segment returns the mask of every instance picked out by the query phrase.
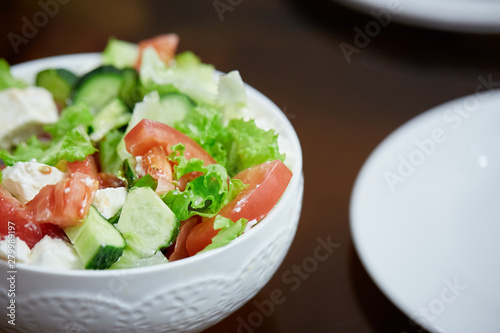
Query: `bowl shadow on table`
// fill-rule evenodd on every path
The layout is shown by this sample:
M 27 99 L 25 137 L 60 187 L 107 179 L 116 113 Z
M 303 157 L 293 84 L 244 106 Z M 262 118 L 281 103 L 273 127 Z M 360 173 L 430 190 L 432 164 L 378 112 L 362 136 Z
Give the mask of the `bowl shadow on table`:
M 361 308 L 366 319 L 371 326 L 374 332 L 387 333 L 385 332 L 406 333 L 430 333 L 419 326 L 401 311 L 384 295 L 371 278 L 363 266 L 354 247 L 351 245 L 349 251 L 349 273 L 356 300 Z

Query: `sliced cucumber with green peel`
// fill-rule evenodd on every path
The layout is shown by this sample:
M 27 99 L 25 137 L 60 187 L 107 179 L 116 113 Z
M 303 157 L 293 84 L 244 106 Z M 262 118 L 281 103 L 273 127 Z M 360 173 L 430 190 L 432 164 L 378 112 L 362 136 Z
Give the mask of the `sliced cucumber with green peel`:
M 55 102 L 61 107 L 66 106 L 67 101 L 69 98 L 72 90 L 79 78 L 72 72 L 65 69 L 59 68 L 50 68 L 42 71 L 38 73 L 35 80 L 35 84 L 40 87 L 47 89 L 53 96 Z
M 170 93 L 166 94 L 160 94 L 160 104 L 164 107 L 166 115 L 165 114 L 163 122 L 168 125 L 173 127 L 177 121 L 181 121 L 186 115 L 196 104 L 187 95 L 180 93 Z
M 127 242 L 127 246 L 136 252 L 140 256 L 145 258 L 153 256 L 157 251 L 172 244 L 175 238 L 178 233 L 180 224 L 175 215 L 170 209 L 150 187 L 134 187 L 130 191 L 122 208 L 120 217 L 118 222 L 115 226 L 121 233 Z
M 63 228 L 66 234 L 72 243 L 76 251 L 79 255 L 86 269 L 107 269 L 121 256 L 126 245 L 125 240 L 118 230 L 102 216 L 99 213 L 93 206 L 91 206 L 87 217 L 80 225 Z
M 129 188 L 134 184 L 137 179 L 137 176 L 135 171 L 133 167 L 132 166 L 131 159 L 132 161 L 133 157 L 129 158 L 124 159 L 122 165 L 120 174 L 126 181 Z
M 144 257 L 142 256 L 131 248 L 127 246 L 119 260 L 110 267 L 110 269 L 123 269 L 145 267 L 152 266 L 165 263 L 168 263 L 168 259 L 164 256 L 162 252 L 160 251 L 155 252 L 152 256 Z
M 101 108 L 110 101 L 110 100 L 119 96 L 124 80 L 122 73 L 122 71 L 111 66 L 101 66 L 88 73 L 79 79 L 75 87 L 72 99 L 74 104 L 81 102 L 85 103 L 95 112 Z
M 144 98 L 145 92 L 139 80 L 139 76 L 136 70 L 131 68 L 126 68 L 122 70 L 123 80 L 122 86 L 120 87 L 119 96 L 131 110 L 132 110 L 136 103 L 140 101 Z
M 119 128 L 127 125 L 131 117 L 131 114 L 128 110 L 128 108 L 123 101 L 119 98 L 114 98 L 104 106 L 95 117 L 91 125 L 92 132 L 89 137 L 95 142 L 100 141 L 110 130 Z

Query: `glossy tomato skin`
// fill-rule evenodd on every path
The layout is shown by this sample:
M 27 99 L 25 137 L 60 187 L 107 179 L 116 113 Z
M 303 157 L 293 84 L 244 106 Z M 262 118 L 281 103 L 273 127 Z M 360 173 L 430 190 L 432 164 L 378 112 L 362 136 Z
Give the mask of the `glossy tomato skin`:
M 17 237 L 26 242 L 29 247 L 31 248 L 46 235 L 55 238 L 67 239 L 65 233 L 58 227 L 52 224 L 37 224 L 32 222 L 32 216 L 30 212 L 26 210 L 24 206 L 6 190 L 0 185 L 0 213 L 0 239 L 1 239 L 13 232 L 15 237 Z
M 140 156 L 146 154 L 153 146 L 162 146 L 168 155 L 172 152 L 171 147 L 180 143 L 184 144 L 185 148 L 184 153 L 187 159 L 196 158 L 203 160 L 205 165 L 217 163 L 200 145 L 183 133 L 165 124 L 153 120 L 143 119 L 125 135 L 124 139 L 126 148 L 128 152 L 135 156 Z
M 76 172 L 79 172 L 87 175 L 93 178 L 97 178 L 98 171 L 95 159 L 92 155 L 88 155 L 83 161 L 76 161 L 68 163 L 67 164 L 67 168 L 70 174 L 72 174 Z
M 254 166 L 237 174 L 234 178 L 239 179 L 248 186 L 238 194 L 236 198 L 230 202 L 220 210 L 219 214 L 235 222 L 241 218 L 245 218 L 249 221 L 259 221 L 264 218 L 280 199 L 292 177 L 292 173 L 279 159 Z M 211 243 L 212 239 L 219 231 L 214 229 L 213 225 L 215 218 L 205 219 L 191 231 L 186 240 L 186 246 L 190 257 L 202 250 Z
M 177 48 L 179 41 L 179 35 L 172 33 L 168 34 L 163 34 L 149 39 L 143 40 L 138 43 L 139 49 L 139 56 L 134 67 L 139 71 L 142 59 L 142 53 L 145 49 L 149 47 L 153 47 L 157 53 L 160 59 L 166 63 L 174 58 Z
M 98 181 L 81 172 L 76 172 L 54 185 L 47 185 L 27 204 L 26 208 L 32 214 L 34 223 L 51 223 L 61 227 L 65 227 L 79 224 L 87 215 L 97 189 L 99 185 Z
M 96 177 L 96 171 L 92 156 L 88 156 L 85 161 L 68 163 L 69 176 L 65 178 L 56 184 L 43 187 L 39 193 L 29 202 L 26 205 L 26 209 L 31 213 L 33 222 L 38 223 L 49 223 L 57 225 L 61 227 L 65 227 L 79 224 L 87 215 L 96 191 L 100 185 Z
M 201 216 L 194 216 L 182 222 L 181 223 L 179 234 L 176 240 L 175 244 L 173 244 L 173 251 L 168 258 L 170 262 L 182 259 L 189 257 L 189 254 L 186 247 L 186 243 L 187 237 L 195 226 L 199 224 L 201 220 Z

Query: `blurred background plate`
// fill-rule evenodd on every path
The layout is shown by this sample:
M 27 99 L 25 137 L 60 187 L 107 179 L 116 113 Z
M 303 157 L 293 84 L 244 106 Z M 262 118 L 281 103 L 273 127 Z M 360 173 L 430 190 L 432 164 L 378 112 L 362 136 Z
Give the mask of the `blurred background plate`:
M 440 0 L 436 1 L 432 0 L 332 0 L 332 1 L 341 3 L 347 6 L 364 12 L 373 16 L 374 12 L 380 13 L 383 12 L 392 14 L 390 19 L 400 22 L 427 28 L 451 31 L 482 33 L 500 33 L 500 1 L 494 0 Z
M 351 224 L 355 246 L 365 267 L 378 285 L 395 304 L 411 318 L 432 332 L 466 333 L 473 332 L 497 332 L 500 325 L 500 266 L 498 260 L 500 253 L 500 204 L 500 136 L 498 130 L 500 119 L 500 91 L 491 91 L 466 97 L 439 106 L 411 120 L 390 135 L 374 152 L 361 170 L 353 192 L 351 210 Z

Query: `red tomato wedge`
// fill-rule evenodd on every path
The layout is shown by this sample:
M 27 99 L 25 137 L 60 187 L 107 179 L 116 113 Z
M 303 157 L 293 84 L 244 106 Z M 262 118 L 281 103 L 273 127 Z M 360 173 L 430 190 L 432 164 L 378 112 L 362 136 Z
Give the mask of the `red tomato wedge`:
M 189 254 L 186 247 L 186 241 L 187 237 L 190 233 L 193 228 L 200 223 L 201 218 L 198 216 L 194 216 L 182 222 L 181 223 L 179 234 L 174 245 L 174 249 L 172 253 L 168 258 L 170 262 L 177 260 L 183 259 L 189 257 Z
M 148 47 L 153 47 L 156 51 L 161 60 L 162 60 L 166 63 L 174 58 L 179 42 L 179 35 L 172 33 L 170 34 L 166 34 L 160 35 L 150 39 L 140 41 L 138 44 L 139 48 L 139 55 L 135 65 L 136 70 L 140 70 L 140 67 L 142 59 L 142 52 Z
M 92 155 L 88 155 L 85 160 L 81 161 L 76 161 L 68 163 L 67 164 L 67 168 L 70 174 L 77 172 L 79 172 L 87 175 L 93 178 L 96 178 L 98 173 L 97 168 L 94 157 Z
M 66 237 L 65 233 L 58 227 L 52 224 L 36 224 L 31 222 L 32 217 L 30 212 L 26 210 L 24 206 L 6 190 L 0 186 L 0 213 L 0 239 L 9 234 L 9 231 L 14 232 L 14 236 L 19 238 L 27 243 L 27 245 L 31 248 L 46 235 L 48 235 L 54 238 L 60 238 L 65 239 Z
M 95 179 L 81 172 L 76 172 L 54 185 L 47 185 L 27 204 L 26 208 L 32 214 L 34 223 L 51 223 L 61 227 L 65 227 L 79 224 L 87 215 L 95 194 L 95 192 L 98 188 L 99 182 Z
M 158 185 L 155 192 L 159 195 L 166 193 L 174 189 L 175 187 L 172 182 L 172 167 L 167 159 L 167 155 L 163 147 L 159 146 L 154 146 L 144 155 L 142 157 L 143 168 L 145 171 L 145 173 L 150 175 L 158 181 Z
M 94 160 L 92 156 L 88 156 L 84 161 L 79 161 L 68 163 L 67 167 L 70 175 L 56 184 L 45 186 L 31 201 L 26 204 L 26 209 L 32 214 L 33 222 L 40 223 L 49 223 L 64 227 L 78 224 L 86 217 L 96 191 L 99 187 L 99 183 L 96 179 L 96 169 Z
M 140 156 L 146 154 L 153 146 L 160 146 L 164 148 L 167 154 L 170 154 L 172 151 L 170 147 L 180 143 L 184 144 L 185 148 L 185 155 L 188 160 L 193 157 L 203 160 L 206 165 L 216 163 L 216 161 L 198 144 L 195 141 L 179 131 L 163 123 L 147 119 L 143 119 L 125 135 L 124 139 L 127 151 L 135 156 Z
M 177 186 L 180 191 L 184 191 L 188 183 L 198 177 L 202 175 L 203 175 L 203 173 L 198 171 L 194 171 L 185 174 L 178 179 Z
M 220 210 L 219 214 L 230 219 L 235 222 L 241 218 L 245 218 L 250 221 L 254 220 L 258 221 L 264 218 L 275 205 L 281 197 L 292 177 L 292 173 L 279 159 L 254 166 L 237 174 L 234 178 L 240 180 L 249 186 L 240 192 L 235 199 L 230 202 Z M 206 219 L 195 227 L 188 236 L 186 242 L 186 247 L 190 257 L 202 250 L 211 243 L 212 239 L 219 231 L 214 229 L 213 224 L 215 219 L 215 218 Z

